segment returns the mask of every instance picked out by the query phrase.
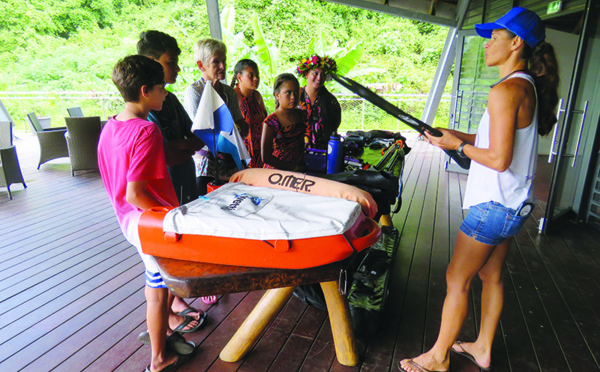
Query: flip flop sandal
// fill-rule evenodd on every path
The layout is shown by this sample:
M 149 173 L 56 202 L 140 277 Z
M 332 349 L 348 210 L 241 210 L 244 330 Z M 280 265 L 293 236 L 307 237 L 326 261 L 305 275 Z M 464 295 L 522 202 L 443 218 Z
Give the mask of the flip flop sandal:
M 193 312 L 201 314 L 204 311 L 196 309 L 192 307 L 188 307 L 182 311 L 178 312 L 177 315 L 181 315 L 183 316 L 188 315 L 188 314 Z M 200 318 L 204 317 L 202 316 L 202 314 Z
M 490 370 L 491 367 L 484 367 L 479 364 L 476 360 L 473 355 L 466 351 L 462 345 L 464 343 L 461 341 L 456 341 L 455 344 L 456 345 L 461 349 L 461 351 L 451 348 L 451 351 L 470 360 L 473 363 L 479 368 L 486 371 Z
M 196 309 L 192 307 L 188 307 L 188 308 L 178 313 L 177 314 L 177 315 L 186 316 L 192 317 L 194 320 L 195 318 L 191 316 L 186 314 L 188 314 L 194 312 L 200 314 L 199 320 L 198 318 L 197 320 L 199 325 L 203 323 L 205 318 L 207 317 L 207 313 L 205 311 Z
M 169 372 L 176 371 L 178 368 L 192 357 L 192 354 L 185 354 L 183 355 L 179 355 L 177 356 L 177 360 L 173 363 L 158 371 L 153 371 L 156 372 Z M 144 371 L 145 372 L 152 372 L 149 364 Z
M 201 297 L 201 299 L 204 303 L 209 305 L 212 304 L 216 303 L 218 300 L 217 296 L 213 295 L 209 296 L 205 296 Z
M 192 354 L 195 350 L 195 343 L 192 341 L 188 341 L 180 334 L 176 332 L 166 337 L 166 346 L 167 350 L 172 351 L 178 354 L 183 355 Z M 151 345 L 150 337 L 148 332 L 141 332 L 138 336 L 138 341 L 146 345 Z
M 185 329 L 186 326 L 191 322 L 196 320 L 196 319 L 190 316 L 186 315 L 184 315 L 185 318 L 183 322 L 178 325 L 175 329 L 173 329 L 174 332 L 187 333 L 191 333 L 197 331 L 202 326 L 207 315 L 207 313 L 203 311 L 202 312 L 201 317 L 197 321 L 198 324 L 194 327 L 189 329 Z
M 426 368 L 413 361 L 412 359 L 409 359 L 407 363 L 409 364 L 412 369 L 417 371 L 420 372 L 447 372 L 450 370 L 442 371 L 433 371 Z M 403 368 L 402 367 L 400 363 L 398 365 L 399 370 L 403 372 L 409 372 Z

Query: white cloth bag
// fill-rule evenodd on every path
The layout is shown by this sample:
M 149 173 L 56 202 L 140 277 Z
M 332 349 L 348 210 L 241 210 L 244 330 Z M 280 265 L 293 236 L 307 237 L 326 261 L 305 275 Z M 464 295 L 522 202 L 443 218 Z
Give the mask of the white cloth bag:
M 163 230 L 167 232 L 260 240 L 289 240 L 302 239 L 343 234 L 355 223 L 361 213 L 360 205 L 354 201 L 338 198 L 318 196 L 283 190 L 245 185 L 241 183 L 228 183 L 203 197 L 168 212 L 163 221 Z

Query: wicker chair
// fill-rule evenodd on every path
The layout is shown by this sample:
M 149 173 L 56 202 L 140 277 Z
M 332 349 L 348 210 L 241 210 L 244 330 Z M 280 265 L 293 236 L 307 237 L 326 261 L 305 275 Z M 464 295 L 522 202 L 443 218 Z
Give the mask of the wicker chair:
M 67 110 L 70 118 L 71 117 L 84 117 L 81 107 L 77 106 L 79 107 L 75 107 L 67 108 Z
M 27 187 L 23 178 L 19 163 L 15 146 L 12 143 L 12 123 L 9 121 L 0 121 L 0 187 L 7 187 L 9 198 L 12 199 L 12 194 L 9 187 L 14 183 L 22 183 L 24 188 Z
M 32 130 L 37 136 L 40 146 L 40 158 L 37 169 L 39 169 L 42 164 L 50 160 L 69 156 L 65 138 L 66 128 L 55 128 L 43 129 L 39 122 L 35 113 L 32 112 L 27 115 Z
M 65 117 L 67 132 L 66 136 L 71 167 L 73 177 L 76 171 L 89 170 L 98 170 L 97 148 L 101 130 L 101 121 L 99 116 L 92 117 Z

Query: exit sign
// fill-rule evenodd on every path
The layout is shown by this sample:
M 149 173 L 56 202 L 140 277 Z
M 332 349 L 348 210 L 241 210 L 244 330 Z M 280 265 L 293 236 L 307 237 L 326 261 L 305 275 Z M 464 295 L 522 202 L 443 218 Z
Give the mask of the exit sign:
M 547 9 L 547 14 L 551 14 L 556 13 L 562 10 L 562 5 L 563 1 L 562 0 L 558 0 L 549 3 Z

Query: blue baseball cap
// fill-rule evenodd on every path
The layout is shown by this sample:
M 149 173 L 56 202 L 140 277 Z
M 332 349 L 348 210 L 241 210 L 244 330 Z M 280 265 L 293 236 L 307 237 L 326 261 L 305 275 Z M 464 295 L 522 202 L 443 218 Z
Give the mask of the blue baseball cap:
M 479 35 L 485 38 L 491 38 L 492 31 L 496 29 L 506 29 L 510 31 L 523 39 L 531 48 L 535 48 L 541 41 L 545 39 L 545 27 L 539 16 L 535 13 L 527 9 L 520 7 L 513 7 L 510 11 L 495 22 L 475 25 L 475 29 Z

